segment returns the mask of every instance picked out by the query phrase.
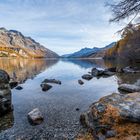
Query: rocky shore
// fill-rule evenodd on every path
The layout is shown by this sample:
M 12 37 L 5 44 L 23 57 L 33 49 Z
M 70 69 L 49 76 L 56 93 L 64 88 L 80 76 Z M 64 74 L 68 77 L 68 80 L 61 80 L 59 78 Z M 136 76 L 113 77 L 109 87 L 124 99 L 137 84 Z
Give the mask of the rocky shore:
M 83 113 L 80 118 L 80 121 L 83 126 L 87 128 L 92 135 L 91 136 L 95 139 L 103 140 L 111 138 L 111 140 L 129 139 L 133 140 L 132 139 L 136 140 L 140 138 L 140 130 L 139 132 L 140 126 L 140 109 L 139 111 L 140 105 L 140 92 L 135 92 L 137 93 L 131 93 L 126 95 L 122 94 L 114 93 L 108 96 L 102 98 L 98 101 L 92 104 L 87 112 Z
M 139 140 L 140 138 L 140 130 L 139 132 L 140 126 L 140 86 L 139 81 L 135 84 L 120 84 L 118 88 L 120 92 L 121 93 L 113 93 L 100 99 L 100 100 L 94 103 L 90 106 L 89 110 L 84 113 L 80 115 L 80 121 L 83 126 L 87 131 L 84 133 L 78 135 L 77 140 L 108 140 L 106 139 L 113 140 Z M 102 76 L 106 75 L 109 76 L 113 75 L 113 73 L 136 73 L 140 72 L 138 69 L 129 67 L 128 67 L 121 69 L 111 68 L 103 70 L 100 70 L 96 68 L 92 68 L 91 75 L 95 77 Z
M 2 116 L 8 112 L 12 111 L 11 95 L 11 91 L 9 83 L 10 79 L 9 75 L 7 74 L 8 73 L 2 70 L 0 70 L 0 116 Z

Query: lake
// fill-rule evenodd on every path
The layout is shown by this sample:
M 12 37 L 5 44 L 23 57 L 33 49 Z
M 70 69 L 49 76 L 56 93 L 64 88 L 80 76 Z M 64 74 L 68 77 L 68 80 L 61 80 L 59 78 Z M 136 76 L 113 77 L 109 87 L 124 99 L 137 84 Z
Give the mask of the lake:
M 0 119 L 0 139 L 9 140 L 29 139 L 36 140 L 42 139 L 55 140 L 62 140 L 66 138 L 70 139 L 74 139 L 75 136 L 82 128 L 79 121 L 80 114 L 87 110 L 92 103 L 96 101 L 102 97 L 114 92 L 118 92 L 118 83 L 135 83 L 140 76 L 140 74 L 119 74 L 106 78 L 94 78 L 89 81 L 83 80 L 85 85 L 79 85 L 78 80 L 81 79 L 81 75 L 89 73 L 93 67 L 104 68 L 116 66 L 114 62 L 105 62 L 100 59 L 77 60 L 79 59 L 63 59 L 59 60 L 53 59 L 49 60 L 43 59 L 30 60 L 26 59 L 8 58 L 0 58 L 0 69 L 3 69 L 9 73 L 10 77 L 18 81 L 23 88 L 22 90 L 12 89 L 12 94 L 11 98 L 14 110 L 10 113 Z M 27 115 L 30 111 L 36 107 L 40 109 L 44 117 L 43 123 L 39 125 L 33 126 L 28 122 Z M 46 92 L 41 91 L 40 83 L 46 78 L 53 78 L 61 81 L 62 85 L 52 84 L 53 88 Z M 79 107 L 79 111 L 75 110 Z

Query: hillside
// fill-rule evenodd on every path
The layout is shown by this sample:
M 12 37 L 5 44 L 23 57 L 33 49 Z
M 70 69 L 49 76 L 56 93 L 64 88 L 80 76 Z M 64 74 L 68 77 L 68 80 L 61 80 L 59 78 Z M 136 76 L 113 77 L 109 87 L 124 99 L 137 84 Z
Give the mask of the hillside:
M 106 51 L 104 59 L 115 59 L 120 60 L 125 59 L 125 61 L 134 62 L 132 61 L 136 62 L 140 62 L 140 26 L 136 26 L 132 28 L 126 28 L 123 32 L 123 34 L 122 39 L 117 42 L 115 46 L 111 48 Z
M 26 37 L 19 32 L 14 30 L 7 30 L 4 28 L 0 28 L 0 56 L 11 57 L 15 57 L 32 58 L 42 58 L 46 57 L 49 58 L 58 57 L 58 55 L 54 52 L 48 49 L 41 45 L 37 42 L 31 38 L 30 37 Z
M 97 52 L 90 55 L 89 58 L 97 58 L 102 57 L 103 58 L 104 57 L 107 50 L 113 47 L 116 43 L 117 42 L 113 42 L 108 45 L 102 48 Z
M 96 48 L 98 47 L 90 48 L 84 48 L 79 51 L 75 52 L 71 54 L 67 54 L 62 56 L 62 57 L 67 58 L 83 58 L 87 57 L 85 58 L 99 57 L 103 57 L 105 53 L 105 49 L 106 50 L 109 48 L 113 47 L 115 44 L 115 42 L 112 42 L 112 43 L 102 48 Z
M 95 48 L 84 48 L 78 51 L 71 54 L 67 54 L 62 56 L 62 57 L 69 58 L 80 58 L 87 57 L 96 52 L 100 50 L 100 48 L 99 48 L 93 47 Z

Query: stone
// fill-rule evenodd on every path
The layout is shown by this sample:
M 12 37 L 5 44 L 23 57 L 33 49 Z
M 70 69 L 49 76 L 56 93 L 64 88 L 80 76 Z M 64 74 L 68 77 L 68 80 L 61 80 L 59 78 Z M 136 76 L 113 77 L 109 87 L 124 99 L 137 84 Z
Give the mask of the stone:
M 124 73 L 123 68 L 118 68 L 117 67 L 116 72 L 120 73 Z
M 81 77 L 86 80 L 90 80 L 94 77 L 93 76 L 89 74 L 85 74 Z
M 92 68 L 91 73 L 93 76 L 101 76 L 103 74 L 103 70 L 100 70 L 96 68 Z
M 118 68 L 114 67 L 110 67 L 112 68 L 108 68 L 105 70 L 112 72 L 116 72 L 116 69 Z
M 3 70 L 0 69 L 0 83 L 9 83 L 10 79 L 10 78 L 7 72 Z
M 21 90 L 24 88 L 20 86 L 18 86 L 14 89 Z
M 42 83 L 40 86 L 42 87 L 42 91 L 47 91 L 51 89 L 52 87 L 52 86 L 46 83 Z
M 76 107 L 76 111 L 79 111 L 81 109 L 77 108 Z
M 140 92 L 136 92 L 134 93 L 126 94 L 122 94 L 114 93 L 110 95 L 106 96 L 102 98 L 98 101 L 92 104 L 87 112 L 81 114 L 80 119 L 81 124 L 85 127 L 91 130 L 98 136 L 98 132 L 102 132 L 103 126 L 106 126 L 106 129 L 104 129 L 105 135 L 106 133 L 106 138 L 109 137 L 113 137 L 117 138 L 118 136 L 123 138 L 127 135 L 128 137 L 132 137 L 134 134 L 134 132 L 136 136 L 140 137 L 139 128 L 140 130 Z
M 106 137 L 103 135 L 99 135 L 98 138 L 98 140 L 106 140 Z
M 103 75 L 110 76 L 114 75 L 116 73 L 106 70 L 104 70 L 103 73 Z
M 85 83 L 81 80 L 78 80 L 78 82 L 81 86 L 82 85 Z
M 118 89 L 124 91 L 129 92 L 127 93 L 131 92 L 129 93 L 135 92 L 139 92 L 140 90 L 140 86 L 129 84 L 122 84 L 120 85 L 119 85 Z
M 18 82 L 14 81 L 10 82 L 9 84 L 12 90 L 14 88 L 18 85 Z
M 80 122 L 84 127 L 88 127 L 89 129 L 88 121 L 86 120 L 87 114 L 84 113 L 80 115 Z
M 92 68 L 92 72 L 91 72 L 93 76 L 100 77 L 98 76 L 103 76 L 103 77 L 107 76 L 111 76 L 115 74 L 116 73 L 112 71 L 115 71 L 115 68 L 112 68 L 108 69 L 110 68 L 103 70 L 101 70 L 96 68 Z
M 3 70 L 0 70 L 0 116 L 2 116 L 12 111 L 13 109 L 12 103 L 11 100 L 11 91 L 9 83 L 10 79 L 9 75 L 8 74 L 8 73 Z
M 34 125 L 38 125 L 42 123 L 44 118 L 43 117 L 43 116 L 38 108 L 33 109 L 31 112 L 28 113 L 28 119 L 30 123 Z
M 13 107 L 11 103 L 11 100 L 3 97 L 1 95 L 0 100 L 0 117 L 4 115 L 13 110 Z
M 61 85 L 61 81 L 60 80 L 52 79 L 46 79 L 41 83 L 53 83 Z
M 116 136 L 116 132 L 113 130 L 108 130 L 106 133 L 106 138 L 116 137 L 114 136 Z
M 140 72 L 140 70 L 136 68 L 133 68 L 130 66 L 123 68 L 123 71 L 126 73 L 136 73 Z

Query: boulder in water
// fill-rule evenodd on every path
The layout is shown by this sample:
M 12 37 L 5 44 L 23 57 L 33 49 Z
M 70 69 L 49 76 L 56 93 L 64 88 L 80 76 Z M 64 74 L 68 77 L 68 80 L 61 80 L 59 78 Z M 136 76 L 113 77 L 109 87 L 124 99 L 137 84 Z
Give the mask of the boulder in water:
M 136 92 L 140 92 L 140 86 L 135 85 L 131 84 L 122 84 L 117 88 L 120 90 L 125 91 L 129 93 Z
M 82 85 L 85 83 L 81 80 L 78 80 L 78 82 L 81 86 Z
M 52 79 L 46 79 L 41 83 L 53 83 L 61 85 L 61 81 L 60 80 Z
M 85 74 L 81 77 L 86 80 L 90 80 L 94 77 L 93 76 L 89 74 Z
M 42 89 L 42 91 L 47 91 L 51 89 L 52 87 L 52 86 L 46 83 L 42 83 L 41 85 Z
M 34 125 L 38 125 L 42 123 L 43 119 L 43 116 L 38 108 L 33 109 L 31 112 L 28 113 L 28 119 L 30 123 Z

